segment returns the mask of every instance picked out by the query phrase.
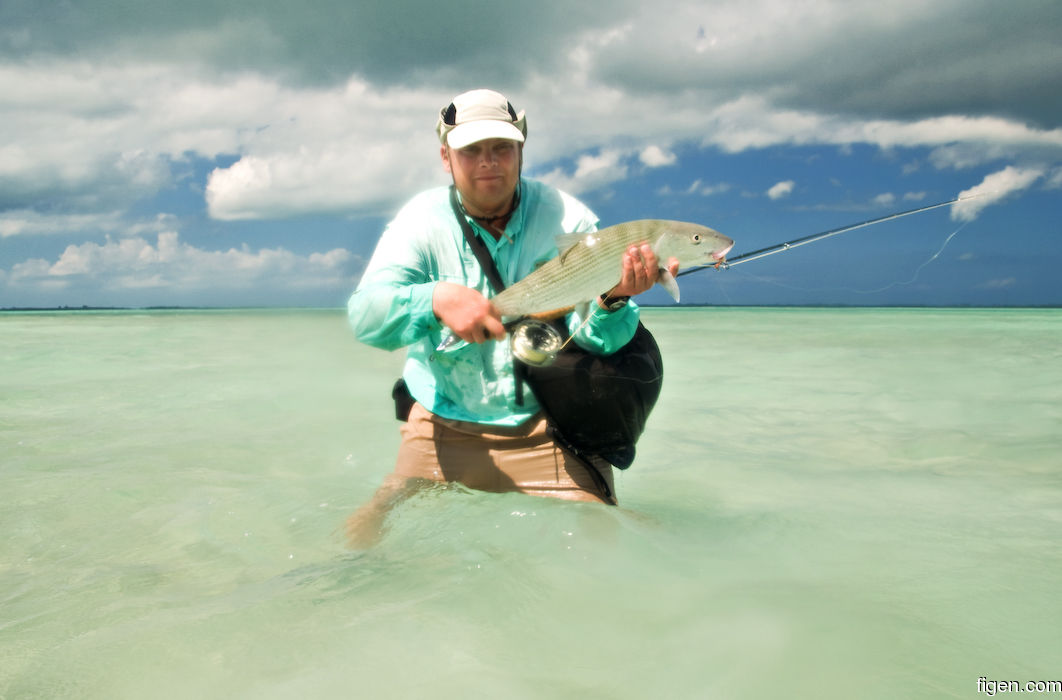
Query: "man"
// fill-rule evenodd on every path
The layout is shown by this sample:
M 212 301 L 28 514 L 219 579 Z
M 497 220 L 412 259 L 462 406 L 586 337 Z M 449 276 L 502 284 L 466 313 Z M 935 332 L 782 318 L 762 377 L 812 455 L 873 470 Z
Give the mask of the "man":
M 506 286 L 518 281 L 557 253 L 555 235 L 596 230 L 597 217 L 580 202 L 544 184 L 520 177 L 527 121 L 501 93 L 477 89 L 458 95 L 440 114 L 437 124 L 443 169 L 451 175 L 459 204 L 455 213 L 448 186 L 429 190 L 414 197 L 386 228 L 348 308 L 350 324 L 360 341 L 388 350 L 409 347 L 402 377 L 415 403 L 401 428 L 402 440 L 395 468 L 373 500 L 347 521 L 352 540 L 372 538 L 391 504 L 420 482 L 459 482 L 471 488 L 496 492 L 513 491 L 572 500 L 615 503 L 611 465 L 599 460 L 590 463 L 577 459 L 552 441 L 533 395 L 518 388 L 506 332 L 489 299 L 493 291 L 483 269 L 465 241 L 459 214 L 484 242 Z M 658 260 L 648 245 L 630 248 L 616 264 L 620 283 L 605 291 L 588 321 L 573 313 L 567 320 L 575 343 L 596 354 L 609 354 L 623 347 L 632 337 L 638 322 L 638 307 L 626 299 L 649 289 L 658 278 Z M 450 334 L 466 341 L 444 351 L 436 349 Z

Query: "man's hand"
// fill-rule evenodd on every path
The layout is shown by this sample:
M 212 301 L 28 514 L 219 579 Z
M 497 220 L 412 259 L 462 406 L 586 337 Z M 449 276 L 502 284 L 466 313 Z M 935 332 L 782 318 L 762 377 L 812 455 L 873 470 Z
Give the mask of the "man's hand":
M 620 282 L 608 292 L 607 296 L 612 297 L 635 296 L 650 289 L 657 281 L 660 271 L 660 266 L 658 258 L 648 243 L 643 243 L 639 246 L 631 246 L 624 254 L 622 261 L 622 270 Z M 675 257 L 668 260 L 668 269 L 672 276 L 677 275 L 679 267 L 679 262 Z
M 476 290 L 449 282 L 438 282 L 435 287 L 432 300 L 433 311 L 438 319 L 464 341 L 471 343 L 480 343 L 493 339 L 502 339 L 505 335 L 505 330 L 497 312 L 488 300 Z

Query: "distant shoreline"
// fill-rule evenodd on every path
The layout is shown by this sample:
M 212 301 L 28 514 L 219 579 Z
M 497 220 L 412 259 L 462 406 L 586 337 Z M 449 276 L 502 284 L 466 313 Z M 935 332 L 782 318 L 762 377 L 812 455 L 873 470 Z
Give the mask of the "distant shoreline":
M 657 309 L 703 308 L 796 308 L 807 309 L 812 308 L 835 309 L 969 309 L 1060 309 L 1062 305 L 1056 304 L 1030 305 L 928 305 L 906 304 L 867 305 L 857 304 L 662 304 L 658 305 L 646 304 L 639 304 L 640 308 Z M 294 310 L 309 311 L 344 311 L 343 307 L 336 307 L 235 306 L 152 306 L 138 307 L 116 306 L 84 306 L 33 307 L 0 307 L 0 313 L 83 312 L 118 311 L 150 312 L 155 311 L 258 311 Z

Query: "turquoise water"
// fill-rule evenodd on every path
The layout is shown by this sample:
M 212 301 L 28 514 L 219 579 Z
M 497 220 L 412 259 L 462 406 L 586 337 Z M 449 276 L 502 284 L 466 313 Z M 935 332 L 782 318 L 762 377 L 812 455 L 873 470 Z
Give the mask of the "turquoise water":
M 619 509 L 441 487 L 421 493 L 393 512 L 383 541 L 365 552 L 345 549 L 341 526 L 390 470 L 398 441 L 388 395 L 402 357 L 357 345 L 339 311 L 0 314 L 0 698 L 656 698 L 978 698 L 978 680 L 1062 681 L 1062 310 L 647 309 L 645 317 L 665 352 L 666 384 L 633 468 L 618 475 Z

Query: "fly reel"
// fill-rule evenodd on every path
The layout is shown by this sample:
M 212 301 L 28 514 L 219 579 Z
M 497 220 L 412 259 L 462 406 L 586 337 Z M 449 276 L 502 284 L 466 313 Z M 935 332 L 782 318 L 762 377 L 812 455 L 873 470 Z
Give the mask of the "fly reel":
M 525 319 L 517 323 L 510 331 L 510 344 L 513 355 L 526 364 L 532 366 L 541 367 L 551 365 L 564 345 L 564 339 L 561 333 L 553 326 L 548 323 L 534 319 Z

